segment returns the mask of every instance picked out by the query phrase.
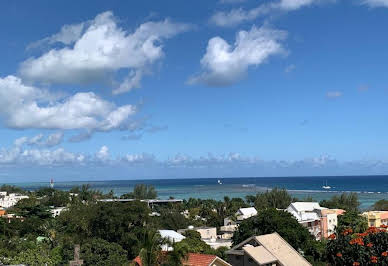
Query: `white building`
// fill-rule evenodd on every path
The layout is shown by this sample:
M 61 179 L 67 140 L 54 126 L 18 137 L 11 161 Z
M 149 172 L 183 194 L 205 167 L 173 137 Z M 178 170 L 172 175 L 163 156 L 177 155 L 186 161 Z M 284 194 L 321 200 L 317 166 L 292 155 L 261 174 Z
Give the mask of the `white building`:
M 237 211 L 235 215 L 238 221 L 241 221 L 257 215 L 257 210 L 253 207 L 249 207 L 247 208 L 241 208 Z
M 67 208 L 65 207 L 59 207 L 55 208 L 52 208 L 50 211 L 51 213 L 54 218 L 60 215 L 62 211 L 67 210 Z
M 306 227 L 313 236 L 317 239 L 323 238 L 322 230 L 321 219 L 320 215 L 322 210 L 327 210 L 327 208 L 322 207 L 316 202 L 294 202 L 289 205 L 286 211 L 290 213 L 297 219 L 299 223 Z
M 23 195 L 22 195 L 15 193 L 11 193 L 7 195 L 7 192 L 0 192 L 0 207 L 7 208 L 9 208 L 15 205 L 16 205 L 17 202 L 23 199 L 26 199 L 30 197 Z
M 160 234 L 162 238 L 166 239 L 170 242 L 173 243 L 177 243 L 181 241 L 186 238 L 186 237 L 179 233 L 173 230 L 159 230 L 159 234 Z M 173 249 L 174 248 L 169 245 L 166 244 L 162 245 L 162 251 L 172 251 Z

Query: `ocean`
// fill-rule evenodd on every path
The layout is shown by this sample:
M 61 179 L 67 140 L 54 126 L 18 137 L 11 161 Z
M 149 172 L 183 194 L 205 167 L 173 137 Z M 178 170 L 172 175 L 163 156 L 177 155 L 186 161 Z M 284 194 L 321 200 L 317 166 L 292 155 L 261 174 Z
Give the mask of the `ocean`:
M 361 204 L 361 209 L 367 209 L 377 201 L 381 199 L 388 199 L 388 176 L 341 176 L 319 177 L 306 177 L 256 177 L 248 178 L 244 177 L 228 178 L 219 178 L 222 184 L 218 184 L 218 179 L 211 178 L 189 179 L 163 179 L 129 180 L 89 181 L 59 182 L 55 182 L 55 188 L 63 190 L 68 190 L 75 186 L 79 186 L 83 184 L 90 184 L 93 189 L 98 189 L 105 193 L 113 190 L 117 196 L 132 191 L 135 185 L 140 183 L 154 185 L 157 191 L 159 198 L 164 199 L 171 197 L 181 199 L 196 198 L 221 200 L 225 196 L 232 197 L 243 197 L 265 191 L 275 187 L 287 189 L 292 196 L 302 199 L 310 196 L 315 200 L 319 201 L 323 199 L 328 199 L 343 192 L 354 192 L 358 194 Z M 41 187 L 49 186 L 49 182 L 35 182 L 33 183 L 14 183 L 11 185 L 16 185 L 28 190 L 35 190 Z M 327 183 L 332 189 L 326 190 L 321 187 Z

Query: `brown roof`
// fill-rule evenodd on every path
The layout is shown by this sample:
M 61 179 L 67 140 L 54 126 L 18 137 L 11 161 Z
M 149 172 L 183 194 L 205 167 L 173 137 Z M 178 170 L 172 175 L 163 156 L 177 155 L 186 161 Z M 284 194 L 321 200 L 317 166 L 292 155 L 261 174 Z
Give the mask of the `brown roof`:
M 188 255 L 188 259 L 182 263 L 185 266 L 210 266 L 214 261 L 218 259 L 219 261 L 224 263 L 225 265 L 229 265 L 215 255 L 202 254 L 196 253 L 189 253 Z M 137 256 L 133 261 L 133 263 L 134 261 L 136 266 L 142 266 L 142 264 L 140 256 Z

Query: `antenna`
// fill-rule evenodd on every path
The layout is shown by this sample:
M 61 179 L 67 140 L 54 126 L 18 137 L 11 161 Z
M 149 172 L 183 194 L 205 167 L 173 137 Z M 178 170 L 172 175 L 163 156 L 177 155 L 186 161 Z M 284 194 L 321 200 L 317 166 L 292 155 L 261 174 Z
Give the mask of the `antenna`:
M 50 183 L 50 187 L 53 188 L 54 188 L 54 182 L 53 178 L 51 178 Z

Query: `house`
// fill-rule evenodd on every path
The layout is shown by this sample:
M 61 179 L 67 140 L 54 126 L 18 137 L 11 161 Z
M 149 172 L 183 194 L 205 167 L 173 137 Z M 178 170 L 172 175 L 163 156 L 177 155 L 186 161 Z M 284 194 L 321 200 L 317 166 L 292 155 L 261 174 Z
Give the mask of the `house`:
M 62 211 L 67 210 L 67 208 L 65 207 L 59 207 L 55 208 L 51 208 L 50 211 L 50 212 L 54 218 L 60 215 Z
M 0 217 L 7 215 L 6 214 L 6 213 L 5 209 L 1 208 L 0 209 Z
M 362 213 L 362 216 L 366 217 L 368 221 L 368 226 L 379 227 L 380 227 L 383 225 L 388 225 L 388 211 L 368 211 L 370 212 L 366 212 Z
M 202 254 L 194 253 L 189 253 L 186 260 L 182 261 L 182 265 L 185 266 L 233 266 L 217 256 L 215 255 Z M 135 266 L 142 266 L 141 258 L 138 255 L 133 261 L 135 264 Z
M 193 230 L 198 232 L 201 236 L 201 240 L 214 249 L 216 249 L 220 247 L 226 247 L 230 248 L 232 244 L 231 238 L 225 239 L 220 235 L 217 235 L 217 228 L 215 227 L 196 227 L 190 226 L 186 229 L 180 229 L 179 228 L 178 233 L 184 234 L 183 233 L 188 230 Z
M 335 232 L 335 228 L 338 222 L 338 215 L 344 214 L 344 210 L 340 209 L 330 209 L 322 207 L 316 202 L 294 202 L 289 205 L 286 211 L 292 214 L 298 221 L 302 225 L 307 228 L 312 235 L 318 240 L 322 238 L 326 238 L 330 235 Z
M 241 221 L 257 215 L 257 211 L 254 207 L 250 207 L 248 208 L 241 208 L 237 211 L 235 215 L 238 221 Z
M 9 208 L 17 204 L 18 201 L 29 198 L 29 197 L 25 195 L 21 195 L 16 193 L 13 193 L 7 194 L 7 192 L 0 192 L 0 207 L 7 208 Z
M 159 233 L 162 238 L 166 239 L 170 242 L 173 243 L 177 243 L 185 239 L 185 236 L 173 230 L 159 230 Z M 165 251 L 172 251 L 173 249 L 170 245 L 166 244 L 162 245 L 162 250 Z
M 271 265 L 303 266 L 310 266 L 311 264 L 278 234 L 275 233 L 264 235 L 254 236 L 247 239 L 226 252 L 229 262 L 234 266 L 248 266 Z

